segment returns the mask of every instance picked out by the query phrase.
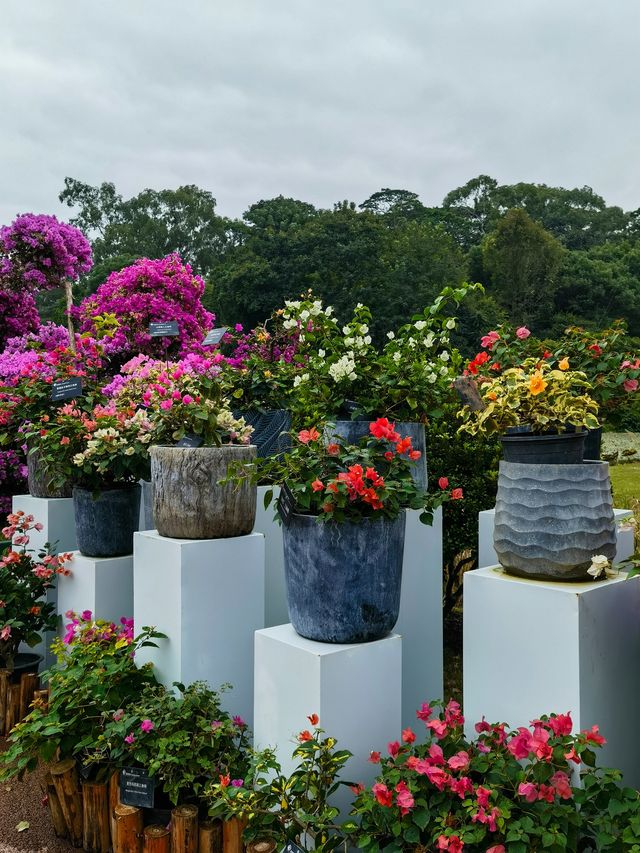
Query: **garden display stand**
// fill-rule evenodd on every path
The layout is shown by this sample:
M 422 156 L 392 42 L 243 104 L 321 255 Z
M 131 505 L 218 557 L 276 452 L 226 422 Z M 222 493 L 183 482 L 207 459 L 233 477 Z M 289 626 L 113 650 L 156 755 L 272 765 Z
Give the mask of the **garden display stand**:
M 33 516 L 35 520 L 43 525 L 42 531 L 31 531 L 29 547 L 37 553 L 48 542 L 55 545 L 57 552 L 74 551 L 77 547 L 73 502 L 73 498 L 39 498 L 28 495 L 15 495 L 12 500 L 12 509 L 14 513 L 20 511 Z M 22 651 L 33 651 L 43 656 L 42 669 L 49 668 L 56 660 L 49 647 L 54 635 L 50 633 L 45 635 L 43 641 L 33 648 L 23 646 Z M 57 605 L 57 587 L 49 591 L 48 600 Z
M 509 575 L 493 566 L 464 574 L 464 708 L 468 736 L 474 736 L 474 724 L 484 716 L 488 721 L 507 721 L 515 727 L 524 726 L 543 713 L 571 713 L 575 730 L 589 729 L 596 723 L 607 740 L 599 764 L 623 770 L 625 785 L 640 787 L 640 741 L 635 737 L 637 686 L 635 675 L 640 652 L 640 578 L 627 580 L 624 572 L 612 579 L 590 582 L 559 582 L 530 580 Z
M 152 625 L 169 637 L 158 641 L 158 648 L 144 648 L 136 655 L 140 662 L 153 661 L 159 681 L 169 687 L 175 682 L 186 684 L 203 679 L 216 691 L 224 683 L 233 684 L 233 690 L 223 696 L 223 705 L 231 712 L 242 716 L 251 725 L 253 702 L 254 631 L 264 627 L 265 591 L 265 537 L 260 533 L 228 538 L 205 540 L 190 540 L 162 537 L 155 531 L 141 531 L 134 535 L 134 621 L 137 626 Z
M 59 576 L 57 580 L 58 594 L 58 613 L 62 616 L 60 629 L 63 633 L 66 620 L 64 614 L 68 611 L 81 613 L 85 610 L 91 611 L 93 618 L 119 623 L 121 617 L 131 618 L 133 611 L 133 556 L 109 557 L 101 558 L 84 556 L 78 551 L 73 551 L 73 558 L 68 565 L 71 574 L 67 576 Z
M 403 636 L 402 675 L 402 726 L 414 725 L 415 712 L 426 699 L 442 696 L 443 686 L 442 558 L 442 509 L 435 511 L 433 526 L 423 525 L 419 520 L 419 510 L 407 510 L 401 598 L 399 620 L 394 630 Z M 264 510 L 264 494 L 268 487 L 260 486 L 258 490 L 257 510 L 255 530 L 265 535 L 265 628 L 288 623 L 289 619 L 287 608 L 282 537 L 282 528 L 274 518 L 273 504 Z M 274 498 L 279 494 L 275 487 Z
M 255 686 L 254 743 L 257 748 L 274 747 L 284 773 L 288 774 L 295 768 L 291 756 L 296 734 L 309 726 L 307 715 L 318 713 L 321 727 L 338 740 L 340 747 L 348 749 L 354 754 L 346 766 L 343 777 L 367 784 L 373 783 L 377 767 L 368 761 L 371 749 L 385 749 L 387 743 L 397 737 L 401 724 L 402 638 L 394 633 L 383 639 L 368 643 L 349 645 L 320 643 L 300 637 L 289 623 L 255 632 Z M 336 806 L 346 810 L 351 798 L 349 789 L 336 794 Z
M 497 562 L 497 557 L 493 544 L 495 508 L 479 512 L 478 568 L 495 566 Z M 627 519 L 633 519 L 633 512 L 627 509 L 614 509 L 616 526 L 617 549 L 613 564 L 628 560 L 633 554 L 635 550 L 633 525 L 620 530 L 620 526 Z

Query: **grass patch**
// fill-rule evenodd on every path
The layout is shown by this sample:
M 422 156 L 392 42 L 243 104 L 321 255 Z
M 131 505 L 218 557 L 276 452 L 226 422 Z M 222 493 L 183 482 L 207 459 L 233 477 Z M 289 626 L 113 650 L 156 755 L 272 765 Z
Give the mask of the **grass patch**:
M 618 508 L 625 508 L 634 509 L 633 503 L 640 499 L 640 462 L 610 466 L 610 472 L 614 502 L 614 506 Z

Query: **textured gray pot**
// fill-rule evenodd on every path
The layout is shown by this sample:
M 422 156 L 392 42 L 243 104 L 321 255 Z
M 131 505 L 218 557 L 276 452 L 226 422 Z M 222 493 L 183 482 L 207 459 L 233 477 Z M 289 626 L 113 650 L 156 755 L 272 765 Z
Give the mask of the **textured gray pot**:
M 144 524 L 144 530 L 154 530 L 155 526 L 153 516 L 153 486 L 151 481 L 145 480 L 141 480 L 140 483 L 142 491 L 142 504 Z
M 500 564 L 510 573 L 531 578 L 560 581 L 592 579 L 587 573 L 593 556 L 602 554 L 612 561 L 616 550 L 615 524 L 608 462 L 586 462 L 580 465 L 548 465 L 512 463 L 500 462 L 495 514 L 494 545 Z
M 73 487 L 73 498 L 76 532 L 78 548 L 83 555 L 91 557 L 113 557 L 133 554 L 133 535 L 139 528 L 140 500 L 141 490 L 139 484 L 131 484 L 119 488 L 107 489 L 94 496 L 93 490 L 77 487 Z
M 243 418 L 248 425 L 252 426 L 254 430 L 251 436 L 252 444 L 256 445 L 258 458 L 266 458 L 288 452 L 291 446 L 290 432 L 291 428 L 291 413 L 284 409 L 263 411 L 253 410 L 234 411 L 234 417 Z
M 27 457 L 28 481 L 29 494 L 34 497 L 43 498 L 67 498 L 72 496 L 72 486 L 71 482 L 66 483 L 61 487 L 56 488 L 52 486 L 50 477 L 44 471 L 40 459 L 38 451 L 34 449 L 28 452 Z
M 413 448 L 421 452 L 421 458 L 413 462 L 409 461 L 414 482 L 419 489 L 426 491 L 428 483 L 425 428 L 423 424 L 415 422 L 396 422 L 395 427 L 396 431 L 403 437 L 410 435 Z M 332 428 L 327 427 L 325 433 L 328 441 L 335 437 L 348 444 L 357 444 L 361 437 L 370 435 L 369 425 L 374 419 L 365 420 L 338 420 Z
M 358 523 L 317 522 L 317 516 L 293 514 L 288 526 L 283 526 L 285 576 L 289 616 L 296 632 L 305 638 L 328 643 L 362 643 L 380 639 L 388 634 L 396 624 L 399 615 L 406 514 L 402 512 L 396 520 L 390 520 L 383 517 L 365 519 Z
M 240 484 L 217 485 L 226 475 L 230 462 L 251 463 L 256 459 L 256 447 L 252 445 L 225 445 L 221 447 L 203 447 L 193 448 L 169 446 L 155 446 L 150 449 L 151 463 L 151 479 L 153 490 L 153 517 L 158 533 L 165 537 L 191 539 L 212 539 L 239 536 L 251 533 L 255 524 L 257 487 L 245 480 Z

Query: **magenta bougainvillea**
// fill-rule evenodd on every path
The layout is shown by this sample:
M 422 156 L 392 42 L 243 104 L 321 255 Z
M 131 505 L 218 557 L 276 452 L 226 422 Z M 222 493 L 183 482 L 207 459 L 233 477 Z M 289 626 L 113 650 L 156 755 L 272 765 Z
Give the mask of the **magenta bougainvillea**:
M 3 348 L 7 340 L 37 330 L 40 322 L 40 318 L 35 301 L 31 293 L 24 291 L 13 292 L 0 289 L 0 348 Z
M 47 215 L 24 214 L 17 217 L 10 225 L 0 228 L 0 284 L 4 290 L 23 290 L 36 291 L 60 287 L 66 279 L 74 281 L 92 268 L 92 255 L 90 243 L 81 231 L 74 226 L 59 221 L 55 216 Z
M 215 323 L 215 317 L 204 308 L 201 300 L 205 286 L 203 279 L 193 273 L 191 267 L 183 262 L 176 253 L 161 259 L 140 259 L 132 265 L 111 274 L 92 296 L 87 297 L 73 312 L 82 330 L 100 338 L 106 354 L 125 358 L 142 353 L 162 357 L 168 354 L 181 356 L 200 351 L 203 338 Z M 176 320 L 180 335 L 176 338 L 152 338 L 148 332 L 148 324 Z

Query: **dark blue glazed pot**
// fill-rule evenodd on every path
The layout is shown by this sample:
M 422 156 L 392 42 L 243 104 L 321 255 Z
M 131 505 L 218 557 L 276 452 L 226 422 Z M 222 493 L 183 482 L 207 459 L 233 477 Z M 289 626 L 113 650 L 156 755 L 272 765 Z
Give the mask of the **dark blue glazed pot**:
M 106 489 L 96 494 L 91 490 L 78 487 L 73 487 L 73 501 L 78 549 L 84 556 L 95 557 L 115 557 L 133 554 L 133 535 L 139 528 L 140 501 L 141 489 L 138 484 L 130 484 L 117 488 Z
M 428 481 L 426 447 L 426 438 L 424 424 L 416 422 L 396 422 L 395 427 L 396 431 L 403 437 L 410 436 L 413 448 L 421 452 L 421 457 L 414 462 L 410 462 L 412 477 L 416 486 L 423 491 L 427 490 Z M 375 418 L 363 420 L 339 420 L 331 427 L 326 428 L 325 433 L 328 441 L 335 438 L 346 444 L 357 444 L 362 437 L 370 435 L 369 425 Z
M 405 512 L 396 519 L 390 520 L 382 516 L 363 520 L 359 523 L 318 522 L 316 516 L 293 514 L 289 526 L 283 526 L 285 576 L 289 616 L 296 633 L 309 639 L 329 643 L 363 643 L 381 639 L 393 629 L 399 616 L 405 529 Z

